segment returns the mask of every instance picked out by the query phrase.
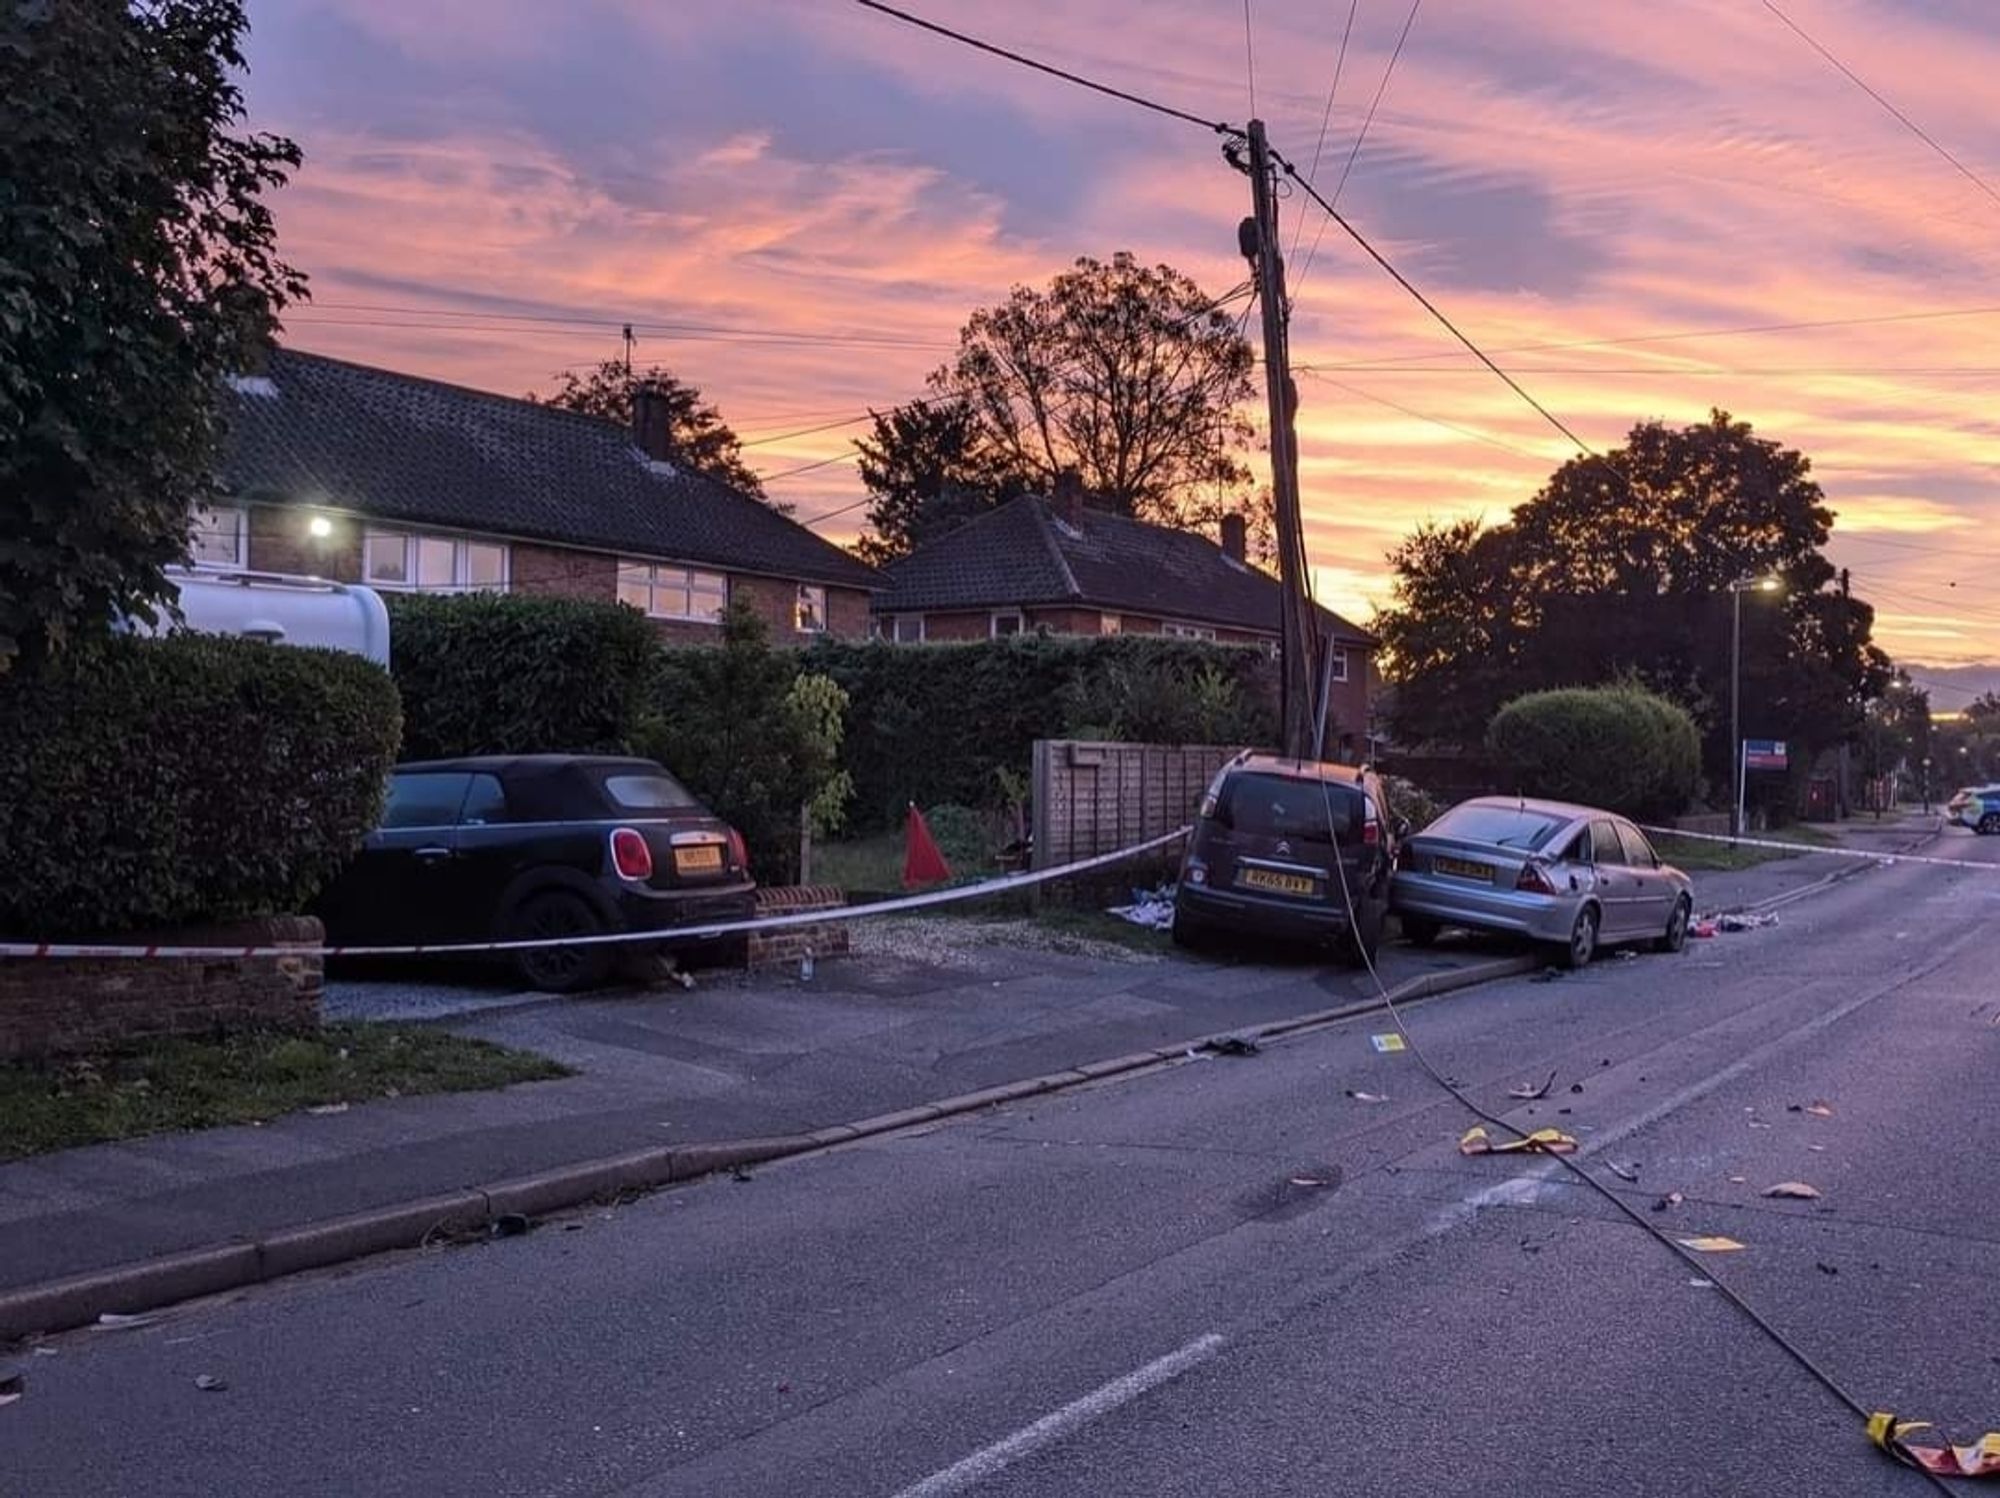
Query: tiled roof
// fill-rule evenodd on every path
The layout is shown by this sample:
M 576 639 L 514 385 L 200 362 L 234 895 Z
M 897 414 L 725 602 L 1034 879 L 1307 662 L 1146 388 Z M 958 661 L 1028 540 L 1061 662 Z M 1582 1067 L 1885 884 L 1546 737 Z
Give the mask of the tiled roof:
M 1278 633 L 1281 589 L 1274 578 L 1230 558 L 1217 543 L 1197 534 L 1142 522 L 1086 507 L 1076 528 L 1058 520 L 1045 500 L 1029 495 L 999 507 L 884 568 L 889 585 L 872 600 L 877 613 L 1072 604 L 1233 629 Z M 1324 609 L 1321 615 L 1338 639 L 1358 646 L 1372 643 L 1367 633 Z
M 543 405 L 291 350 L 277 350 L 264 378 L 232 381 L 226 407 L 230 429 L 223 472 L 225 487 L 246 501 L 329 506 L 400 524 L 473 531 L 858 588 L 879 588 L 881 576 L 842 550 L 749 496 L 685 470 L 649 462 L 621 426 Z

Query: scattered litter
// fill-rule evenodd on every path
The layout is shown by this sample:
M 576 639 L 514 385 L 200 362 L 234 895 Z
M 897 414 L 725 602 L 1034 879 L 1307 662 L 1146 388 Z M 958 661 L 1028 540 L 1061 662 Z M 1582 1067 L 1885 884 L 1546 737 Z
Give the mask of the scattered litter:
M 692 990 L 695 986 L 695 980 L 692 973 L 684 969 L 677 968 L 671 975 L 671 979 L 684 990 Z
M 25 1376 L 18 1374 L 0 1377 L 0 1407 L 16 1402 L 23 1397 L 26 1385 Z
M 754 1179 L 752 1172 L 741 1164 L 732 1167 L 730 1172 L 732 1180 L 739 1183 L 748 1183 Z
M 1747 1177 L 1740 1175 L 1732 1175 L 1727 1178 L 1730 1184 L 1743 1184 L 1747 1182 Z
M 1811 1144 L 1806 1147 L 1811 1152 L 1825 1152 L 1826 1146 L 1819 1144 Z
M 1390 1100 L 1384 1095 L 1350 1089 L 1346 1093 L 1346 1097 L 1359 1102 L 1373 1104 L 1385 1103 Z
M 1817 1260 L 1814 1267 L 1820 1272 L 1830 1276 L 1837 1276 L 1839 1271 L 1836 1266 Z
M 490 1236 L 496 1238 L 519 1236 L 527 1233 L 533 1225 L 531 1221 L 526 1215 L 518 1213 L 504 1213 L 494 1218 L 489 1225 Z
M 52 1357 L 59 1356 L 59 1348 L 37 1345 L 32 1350 L 34 1356 Z
M 1325 1187 L 1328 1183 L 1325 1179 L 1303 1176 L 1296 1176 L 1289 1179 L 1289 1184 L 1296 1187 L 1307 1188 Z
M 1543 1083 L 1538 1086 L 1527 1084 L 1518 1085 L 1509 1089 L 1509 1096 L 1517 1100 L 1530 1101 L 1540 1100 L 1547 1097 L 1556 1078 L 1556 1072 L 1552 1070 Z
M 1694 1252 L 1707 1253 L 1722 1253 L 1742 1250 L 1745 1245 L 1728 1237 L 1716 1235 L 1705 1235 L 1675 1240 L 1682 1246 Z
M 1818 1199 L 1821 1195 L 1820 1191 L 1807 1183 L 1795 1181 L 1788 1181 L 1775 1184 L 1765 1189 L 1761 1194 L 1768 1198 L 1799 1199 Z
M 1459 1144 L 1460 1153 L 1468 1156 L 1494 1153 L 1531 1152 L 1562 1154 L 1573 1153 L 1578 1147 L 1577 1140 L 1555 1129 L 1538 1130 L 1518 1139 L 1495 1144 L 1482 1126 L 1474 1126 L 1463 1135 Z
M 563 1231 L 568 1232 L 574 1232 L 583 1230 L 584 1224 L 579 1222 L 570 1222 L 563 1225 Z
M 1540 973 L 1531 978 L 1530 982 L 1541 983 L 1551 983 L 1562 979 L 1567 975 L 1563 969 L 1551 966 L 1546 968 Z
M 1613 1161 L 1605 1160 L 1606 1167 L 1617 1177 L 1629 1183 L 1637 1183 L 1639 1176 L 1639 1166 L 1635 1163 L 1629 1166 L 1621 1165 Z
M 1107 912 L 1135 925 L 1157 930 L 1168 930 L 1173 926 L 1174 910 L 1174 885 L 1165 885 L 1151 891 L 1134 891 L 1130 904 L 1110 908 Z
M 1722 915 L 1716 923 L 1723 932 L 1738 932 L 1775 927 L 1780 923 L 1780 916 L 1773 912 L 1733 912 Z
M 1712 920 L 1705 919 L 1694 922 L 1689 929 L 1689 936 L 1698 939 L 1712 939 L 1719 935 L 1718 925 Z
M 1688 1287 L 1699 1289 L 1714 1289 L 1714 1282 L 1705 1278 L 1689 1278 Z
M 1623 948 L 1618 950 L 1616 955 L 1619 961 L 1632 961 L 1637 959 L 1639 955 L 1636 951 L 1630 948 Z
M 1372 1048 L 1377 1052 L 1385 1054 L 1405 1051 L 1406 1047 L 1404 1037 L 1399 1033 L 1390 1033 L 1370 1036 Z
M 809 950 L 802 955 L 799 966 L 799 978 L 801 982 L 812 982 L 816 970 L 814 954 Z
M 204 1373 L 197 1376 L 194 1381 L 195 1388 L 205 1392 L 221 1392 L 226 1390 L 229 1386 L 226 1380 L 218 1376 Z
M 1872 1442 L 1897 1460 L 1943 1477 L 1980 1477 L 2000 1475 L 2000 1432 L 1986 1432 L 1975 1444 L 1966 1446 L 1951 1445 L 1913 1444 L 1904 1439 L 1908 1433 L 1933 1428 L 1929 1422 L 1903 1421 L 1891 1413 L 1877 1412 L 1868 1417 L 1867 1430 Z
M 100 1314 L 96 1322 L 92 1324 L 92 1330 L 102 1331 L 129 1330 L 154 1324 L 158 1318 L 149 1314 L 127 1314 L 107 1312 Z
M 1816 1100 L 1804 1106 L 1803 1111 L 1808 1114 L 1818 1117 L 1825 1118 L 1833 1116 L 1834 1110 L 1832 1105 L 1822 1100 Z
M 1584 1088 L 1581 1082 L 1572 1084 L 1569 1090 L 1572 1095 L 1577 1095 L 1583 1093 Z
M 1748 1121 L 1749 1126 L 1753 1128 L 1770 1129 L 1773 1125 L 1769 1121 L 1755 1118 L 1753 1118 Z
M 349 1111 L 350 1105 L 347 1101 L 313 1106 L 305 1110 L 307 1114 L 315 1116 L 327 1116 L 341 1114 Z
M 1224 1036 L 1205 1041 L 1201 1049 L 1220 1056 L 1247 1057 L 1259 1054 L 1261 1049 L 1256 1041 L 1246 1036 Z
M 1679 1191 L 1671 1191 L 1658 1198 L 1653 1205 L 1652 1210 L 1656 1212 L 1664 1211 L 1678 1207 L 1685 1201 L 1684 1194 Z

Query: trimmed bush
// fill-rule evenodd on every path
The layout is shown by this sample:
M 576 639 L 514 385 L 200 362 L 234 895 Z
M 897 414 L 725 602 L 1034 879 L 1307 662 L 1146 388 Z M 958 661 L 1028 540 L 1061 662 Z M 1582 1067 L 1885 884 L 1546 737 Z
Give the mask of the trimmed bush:
M 175 925 L 299 911 L 337 873 L 377 822 L 401 727 L 396 690 L 385 672 L 355 654 L 277 646 L 240 638 L 179 633 L 159 640 L 124 635 L 0 679 L 0 931 L 17 939 L 82 938 Z
M 412 760 L 480 753 L 579 752 L 629 753 L 651 704 L 651 686 L 660 648 L 652 628 L 638 611 L 622 604 L 501 594 L 426 595 L 385 594 L 391 617 L 391 662 L 405 711 L 403 758 Z
M 1487 731 L 1487 747 L 1519 793 L 1598 806 L 1635 817 L 1664 817 L 1682 812 L 1694 793 L 1700 774 L 1700 740 L 1692 719 L 1679 705 L 1635 685 L 1540 691 L 1512 700 L 1494 718 Z
M 1087 737 L 1159 742 L 1261 744 L 1275 738 L 1276 666 L 1267 653 L 1258 648 L 1135 635 L 1101 638 L 1022 635 L 965 644 L 894 645 L 883 642 L 823 642 L 806 651 L 806 668 L 832 676 L 850 695 L 843 761 L 855 782 L 854 824 L 861 832 L 899 825 L 905 804 L 997 805 L 1000 770 L 1026 775 L 1037 738 Z

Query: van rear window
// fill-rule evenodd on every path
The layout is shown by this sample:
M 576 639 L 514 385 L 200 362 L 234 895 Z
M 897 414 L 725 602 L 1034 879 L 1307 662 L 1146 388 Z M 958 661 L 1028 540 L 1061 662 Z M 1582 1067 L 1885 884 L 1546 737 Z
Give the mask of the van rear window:
M 1227 776 L 1218 796 L 1214 820 L 1240 834 L 1323 843 L 1355 837 L 1364 816 L 1365 799 L 1356 787 L 1330 782 L 1254 773 Z
M 1539 851 L 1569 822 L 1569 818 L 1557 817 L 1526 808 L 1469 804 L 1455 807 L 1426 829 L 1427 833 L 1448 836 L 1510 848 Z

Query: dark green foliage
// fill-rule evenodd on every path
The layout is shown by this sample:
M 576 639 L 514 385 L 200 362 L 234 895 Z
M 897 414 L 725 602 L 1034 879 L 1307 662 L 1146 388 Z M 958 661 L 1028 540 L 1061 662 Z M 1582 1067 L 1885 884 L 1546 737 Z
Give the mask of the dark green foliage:
M 740 440 L 713 405 L 703 402 L 700 390 L 657 365 L 633 372 L 623 360 L 607 360 L 580 376 L 576 371 L 558 372 L 556 389 L 546 398 L 530 393 L 529 398 L 627 427 L 631 426 L 633 395 L 642 387 L 653 387 L 664 401 L 667 426 L 677 457 L 695 471 L 769 503 L 759 476 L 743 461 Z
M 772 647 L 765 622 L 745 605 L 733 605 L 724 618 L 722 647 L 694 646 L 664 651 L 659 668 L 655 716 L 637 741 L 638 751 L 663 763 L 715 812 L 744 834 L 753 872 L 761 884 L 785 884 L 797 876 L 801 808 L 815 801 L 839 771 L 837 739 L 830 742 L 817 714 L 795 689 L 802 681 L 798 654 Z
M 653 630 L 639 612 L 621 604 L 474 592 L 462 595 L 387 594 L 391 614 L 392 668 L 403 695 L 405 718 L 403 758 L 411 760 L 479 753 L 566 752 L 629 752 L 649 710 L 659 646 Z
M 119 636 L 0 677 L 0 841 L 7 867 L 0 885 L 0 932 L 19 938 L 84 937 L 193 922 L 297 911 L 337 872 L 376 824 L 401 725 L 395 688 L 382 670 L 354 654 L 275 646 L 238 638 L 180 633 L 160 640 Z
M 1037 738 L 1100 737 L 1184 743 L 1265 744 L 1274 737 L 1275 666 L 1259 649 L 1136 635 L 1102 638 L 1025 635 L 981 643 L 898 646 L 881 643 L 823 642 L 806 653 L 807 668 L 834 677 L 850 694 L 844 761 L 855 783 L 854 819 L 860 831 L 899 824 L 906 804 L 994 806 L 1001 768 L 1025 773 Z
M 299 150 L 279 137 L 230 134 L 242 117 L 241 0 L 58 0 L 0 5 L 0 672 L 19 654 L 31 659 L 105 632 L 118 611 L 154 618 L 153 605 L 174 595 L 163 568 L 185 558 L 193 507 L 211 496 L 218 440 L 218 391 L 287 302 L 303 293 L 303 279 L 276 258 L 274 222 L 260 194 L 285 182 Z
M 1494 717 L 1487 734 L 1488 750 L 1512 781 L 1507 788 L 1525 795 L 1579 802 L 1638 817 L 1665 817 L 1684 811 L 1694 792 L 1700 775 L 1700 739 L 1690 716 L 1675 703 L 1631 684 L 1596 688 L 1569 688 L 1534 693 L 1512 700 Z

